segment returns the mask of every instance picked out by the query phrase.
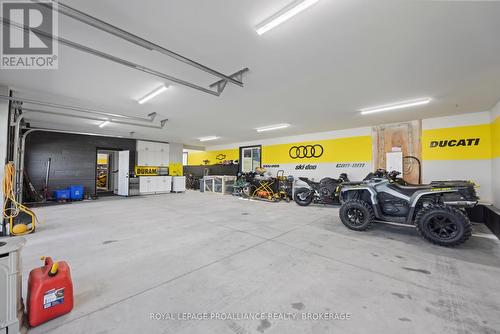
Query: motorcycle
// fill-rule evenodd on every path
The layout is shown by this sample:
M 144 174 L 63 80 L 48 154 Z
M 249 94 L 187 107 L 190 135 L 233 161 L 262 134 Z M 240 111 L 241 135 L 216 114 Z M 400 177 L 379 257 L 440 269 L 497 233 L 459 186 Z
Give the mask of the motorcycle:
M 339 196 L 339 192 L 341 184 L 350 182 L 346 173 L 341 173 L 338 179 L 330 178 L 327 177 L 320 180 L 320 182 L 315 182 L 304 177 L 299 177 L 300 180 L 308 184 L 309 188 L 304 187 L 296 189 L 294 195 L 294 199 L 297 204 L 301 206 L 307 206 L 312 203 L 319 204 L 340 204 Z

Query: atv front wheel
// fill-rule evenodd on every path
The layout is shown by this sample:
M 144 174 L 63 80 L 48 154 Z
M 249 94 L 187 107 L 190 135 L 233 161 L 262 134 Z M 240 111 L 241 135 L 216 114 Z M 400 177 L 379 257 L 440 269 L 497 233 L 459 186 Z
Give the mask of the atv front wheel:
M 370 204 L 362 200 L 354 199 L 343 203 L 339 211 L 339 215 L 341 220 L 344 225 L 350 229 L 358 231 L 362 231 L 366 230 L 370 228 L 375 217 L 373 209 Z
M 300 188 L 295 191 L 294 196 L 294 201 L 300 206 L 308 206 L 312 201 L 314 196 L 313 191 L 313 190 L 306 188 Z
M 471 236 L 472 232 L 471 222 L 467 216 L 459 210 L 453 207 L 444 205 L 433 205 L 422 209 L 418 213 L 416 219 L 416 227 L 421 236 L 425 239 L 435 244 L 442 246 L 456 246 L 465 242 Z

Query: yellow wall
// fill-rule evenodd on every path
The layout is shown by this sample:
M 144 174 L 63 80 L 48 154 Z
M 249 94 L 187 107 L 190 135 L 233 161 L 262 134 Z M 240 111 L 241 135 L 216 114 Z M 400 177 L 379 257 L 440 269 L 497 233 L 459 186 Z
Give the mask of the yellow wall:
M 472 160 L 496 158 L 500 157 L 500 116 L 493 123 L 479 125 L 423 130 L 422 135 L 422 160 Z M 372 160 L 372 147 L 371 136 L 358 136 L 333 139 L 262 146 L 262 164 L 306 163 L 343 162 L 364 162 Z M 239 147 L 233 149 L 201 152 L 189 152 L 188 157 L 188 165 L 204 165 L 203 160 L 209 160 L 209 164 L 216 164 L 226 160 L 239 160 Z M 315 158 L 292 159 L 288 153 L 293 146 L 321 145 L 324 151 L 322 157 Z M 446 143 L 446 146 L 442 147 L 438 145 Z M 218 161 L 217 156 L 224 159 Z M 437 141 L 437 145 L 431 143 Z
M 209 160 L 209 164 L 216 164 L 221 162 L 225 160 L 239 160 L 239 148 L 233 148 L 235 149 L 212 151 L 188 152 L 188 166 L 204 165 L 204 160 Z M 217 157 L 222 158 L 221 160 L 218 160 Z
M 492 157 L 495 158 L 500 158 L 500 116 L 498 116 L 491 125 L 492 139 Z
M 372 151 L 371 136 L 356 136 L 358 137 L 339 138 L 333 139 L 270 145 L 262 145 L 262 164 L 304 163 L 341 162 L 366 162 L 372 160 Z M 222 160 L 239 160 L 239 148 L 227 150 L 210 151 L 200 152 L 190 152 L 188 155 L 188 165 L 202 165 L 204 160 L 209 160 L 209 164 L 215 164 L 220 162 L 215 158 L 221 154 L 227 156 Z M 289 156 L 289 150 L 294 146 L 316 145 L 317 143 L 323 147 L 323 154 L 317 158 L 312 158 L 294 159 Z
M 491 159 L 492 155 L 492 128 L 491 124 L 481 124 L 483 125 L 466 126 L 447 128 L 424 130 L 422 134 L 422 154 L 423 160 L 466 160 Z M 444 144 L 447 146 L 440 147 Z M 480 140 L 477 143 L 476 139 Z M 438 144 L 436 147 L 436 141 Z
M 300 163 L 343 162 L 360 162 L 371 161 L 372 157 L 372 153 L 371 136 L 359 136 L 357 137 L 340 138 L 334 139 L 313 141 L 263 146 L 262 151 L 262 163 L 267 164 L 294 163 L 300 161 Z M 297 146 L 305 146 L 307 145 L 321 145 L 323 148 L 323 154 L 317 158 L 309 158 L 295 159 L 291 158 L 289 152 L 292 147 Z

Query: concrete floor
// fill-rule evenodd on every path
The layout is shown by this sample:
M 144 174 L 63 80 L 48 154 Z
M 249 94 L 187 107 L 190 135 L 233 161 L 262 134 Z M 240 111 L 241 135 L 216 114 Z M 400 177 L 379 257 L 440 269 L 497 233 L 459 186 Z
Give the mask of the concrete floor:
M 451 249 L 434 246 L 421 239 L 413 228 L 381 224 L 364 233 L 347 230 L 339 221 L 337 208 L 318 206 L 303 208 L 295 204 L 248 201 L 229 196 L 189 192 L 127 199 L 116 198 L 41 208 L 35 210 L 45 222 L 36 234 L 27 236 L 28 241 L 23 251 L 24 281 L 28 278 L 29 269 L 40 265 L 39 256 L 44 255 L 68 261 L 71 267 L 75 291 L 75 308 L 71 313 L 29 331 L 31 333 L 77 334 L 120 333 L 414 333 L 500 333 L 500 243 L 490 236 L 474 236 L 463 246 Z M 150 320 L 151 313 L 175 313 L 180 312 L 265 312 L 302 313 L 349 312 L 351 320 Z

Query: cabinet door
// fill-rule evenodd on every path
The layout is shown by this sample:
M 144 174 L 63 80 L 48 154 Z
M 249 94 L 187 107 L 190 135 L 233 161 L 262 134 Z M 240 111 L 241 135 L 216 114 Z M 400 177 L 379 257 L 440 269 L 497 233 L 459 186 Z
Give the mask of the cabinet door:
M 148 191 L 148 177 L 139 177 L 139 189 L 140 193 L 147 193 Z
M 145 150 L 147 146 L 147 142 L 143 141 L 137 141 L 137 151 L 145 151 Z
M 169 156 L 169 145 L 167 144 L 162 144 L 161 148 L 160 155 L 161 166 L 166 166 L 168 167 L 170 161 Z
M 172 177 L 170 176 L 166 176 L 164 177 L 165 179 L 165 191 L 167 192 L 171 192 L 172 188 Z
M 153 192 L 161 192 L 163 191 L 162 186 L 163 188 L 163 181 L 161 176 L 155 176 L 157 177 L 152 177 L 152 183 Z
M 161 166 L 161 151 L 155 151 L 150 153 L 152 153 L 151 161 L 155 164 L 152 166 Z

